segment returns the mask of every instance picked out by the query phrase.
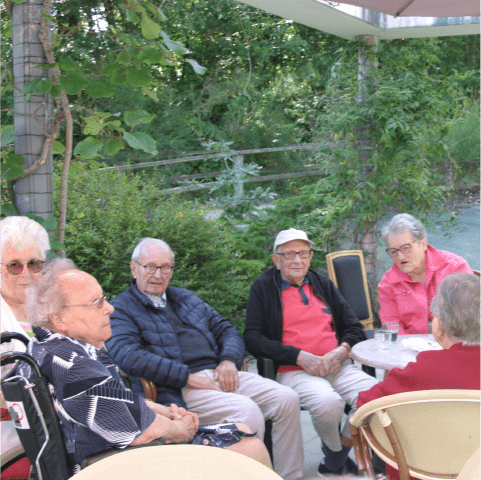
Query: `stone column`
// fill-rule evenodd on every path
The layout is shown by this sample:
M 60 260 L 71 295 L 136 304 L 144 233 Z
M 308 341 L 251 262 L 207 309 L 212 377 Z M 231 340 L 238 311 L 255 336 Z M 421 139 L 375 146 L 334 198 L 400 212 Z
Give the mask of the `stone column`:
M 362 42 L 359 48 L 358 57 L 358 102 L 360 103 L 368 100 L 369 96 L 373 93 L 376 85 L 376 72 L 378 65 L 377 59 L 378 45 L 378 37 L 373 35 L 364 35 L 357 38 Z M 378 222 L 375 220 L 365 225 L 363 230 L 360 234 L 359 244 L 361 249 L 369 254 L 365 259 L 366 272 L 371 285 L 372 295 L 377 299 L 377 270 Z M 368 164 L 372 154 L 369 132 L 371 126 L 370 118 L 366 118 L 363 125 L 360 130 L 359 141 L 359 161 L 358 181 L 361 186 L 371 172 L 371 168 Z
M 47 63 L 39 36 L 41 22 L 42 0 L 27 0 L 22 3 L 12 3 L 13 39 L 14 120 L 15 136 L 15 153 L 23 157 L 25 161 L 23 167 L 27 168 L 32 165 L 41 153 L 45 138 L 42 131 L 50 132 L 50 118 L 52 110 L 51 98 L 48 93 L 32 95 L 29 101 L 25 103 L 25 96 L 20 93 L 24 84 L 38 77 L 49 77 L 49 71 L 45 69 L 38 69 L 33 66 Z M 46 162 L 34 173 L 15 181 L 15 201 L 21 215 L 32 213 L 45 218 L 53 215 L 53 161 L 51 153 Z

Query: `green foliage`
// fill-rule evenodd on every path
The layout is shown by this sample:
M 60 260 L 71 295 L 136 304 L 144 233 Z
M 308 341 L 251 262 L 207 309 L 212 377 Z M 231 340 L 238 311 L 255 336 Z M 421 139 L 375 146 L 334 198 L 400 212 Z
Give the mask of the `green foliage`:
M 156 186 L 150 181 L 139 177 L 113 171 L 106 173 L 87 172 L 71 177 L 69 187 L 70 205 L 67 217 L 65 244 L 66 253 L 79 267 L 96 277 L 106 294 L 114 297 L 129 286 L 131 279 L 129 264 L 132 252 L 137 242 L 143 237 L 161 238 L 171 246 L 175 254 L 175 270 L 171 285 L 194 290 L 200 297 L 241 329 L 245 312 L 245 304 L 251 283 L 263 270 L 263 263 L 241 255 L 235 246 L 229 228 L 220 222 L 207 220 L 203 209 L 176 196 L 160 197 L 156 194 Z

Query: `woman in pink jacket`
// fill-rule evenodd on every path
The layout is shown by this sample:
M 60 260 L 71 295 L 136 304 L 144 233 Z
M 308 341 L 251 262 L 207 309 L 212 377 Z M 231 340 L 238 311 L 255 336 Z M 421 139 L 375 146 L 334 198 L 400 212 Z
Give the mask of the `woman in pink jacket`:
M 393 267 L 385 273 L 379 285 L 380 318 L 383 323 L 400 323 L 399 334 L 424 334 L 430 332 L 432 319 L 429 308 L 431 302 L 436 294 L 437 288 L 445 276 L 451 273 L 460 272 L 473 273 L 467 262 L 460 256 L 446 251 L 438 250 L 427 244 L 427 235 L 424 225 L 417 219 L 409 214 L 404 213 L 394 216 L 382 230 L 382 237 L 387 246 L 386 252 L 390 255 L 394 262 Z

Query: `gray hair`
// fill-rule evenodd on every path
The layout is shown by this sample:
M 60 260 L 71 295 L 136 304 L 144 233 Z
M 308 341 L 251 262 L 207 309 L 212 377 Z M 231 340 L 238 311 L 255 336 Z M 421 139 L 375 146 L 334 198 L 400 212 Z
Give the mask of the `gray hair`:
M 402 213 L 394 216 L 389 222 L 389 223 L 382 228 L 381 234 L 383 241 L 387 244 L 387 237 L 394 234 L 410 232 L 415 240 L 419 241 L 427 237 L 427 232 L 422 222 L 411 215 L 406 213 Z
M 445 277 L 437 289 L 437 293 L 431 304 L 431 314 L 439 319 L 448 337 L 456 343 L 460 343 L 466 346 L 480 346 L 480 279 L 476 274 L 460 273 L 454 273 Z
M 144 247 L 150 244 L 156 244 L 161 246 L 169 250 L 172 256 L 173 261 L 174 259 L 174 253 L 170 247 L 165 241 L 158 239 L 146 237 L 141 239 L 135 248 L 132 254 L 131 261 L 138 261 L 142 255 L 142 251 Z
M 27 300 L 26 304 L 28 320 L 34 326 L 47 326 L 49 322 L 49 315 L 58 314 L 62 309 L 66 302 L 66 294 L 58 281 L 59 276 L 66 271 L 76 269 L 74 262 L 69 259 L 57 258 L 49 262 L 43 269 L 37 282 L 29 286 L 26 291 L 26 296 Z
M 47 252 L 50 248 L 49 236 L 45 228 L 35 221 L 25 216 L 10 216 L 0 220 L 1 230 L 1 252 L 3 253 L 7 247 L 13 247 L 19 250 L 23 250 L 32 246 L 38 248 L 43 261 L 45 259 Z

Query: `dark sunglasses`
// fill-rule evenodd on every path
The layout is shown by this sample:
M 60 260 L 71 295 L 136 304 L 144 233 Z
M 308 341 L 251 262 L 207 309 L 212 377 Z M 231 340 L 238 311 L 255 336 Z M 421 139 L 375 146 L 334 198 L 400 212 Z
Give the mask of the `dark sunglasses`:
M 7 264 L 1 264 L 6 266 L 8 273 L 13 274 L 11 275 L 16 275 L 20 274 L 23 270 L 24 266 L 25 265 L 18 261 L 14 261 Z M 26 264 L 31 274 L 32 273 L 36 273 L 40 272 L 43 268 L 45 262 L 38 260 L 31 260 Z

